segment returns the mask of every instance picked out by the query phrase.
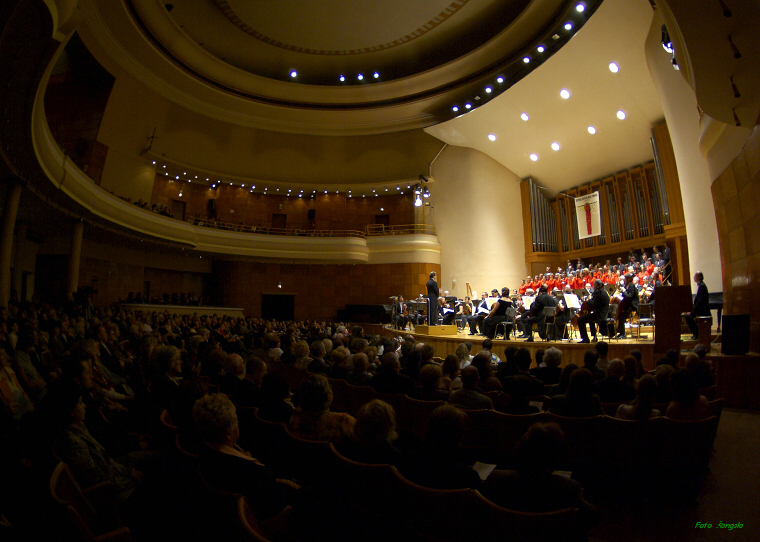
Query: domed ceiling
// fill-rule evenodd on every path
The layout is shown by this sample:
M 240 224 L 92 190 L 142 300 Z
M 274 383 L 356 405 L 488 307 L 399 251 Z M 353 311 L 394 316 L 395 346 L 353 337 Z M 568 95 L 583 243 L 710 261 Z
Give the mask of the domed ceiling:
M 334 0 L 175 0 L 171 3 L 155 0 L 81 0 L 80 5 L 88 31 L 105 53 L 147 86 L 181 105 L 210 116 L 241 125 L 293 133 L 332 135 L 374 134 L 425 127 L 453 118 L 452 104 L 469 102 L 479 107 L 517 82 L 561 48 L 592 14 L 601 0 L 576 1 L 554 0 Z

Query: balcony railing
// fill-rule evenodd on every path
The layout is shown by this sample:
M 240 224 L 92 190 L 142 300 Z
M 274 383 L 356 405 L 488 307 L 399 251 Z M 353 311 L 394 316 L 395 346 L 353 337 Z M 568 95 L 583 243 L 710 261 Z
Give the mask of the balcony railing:
M 189 218 L 185 221 L 193 225 L 208 227 L 226 231 L 272 235 L 311 237 L 352 237 L 365 238 L 369 236 L 398 235 L 405 235 L 420 234 L 435 235 L 435 228 L 431 225 L 399 225 L 387 226 L 380 224 L 367 225 L 364 232 L 353 230 L 318 230 L 298 228 L 276 228 L 238 224 L 210 219 Z
M 424 224 L 398 225 L 387 226 L 380 224 L 366 225 L 366 236 L 391 235 L 401 235 L 420 234 L 435 235 L 435 226 Z

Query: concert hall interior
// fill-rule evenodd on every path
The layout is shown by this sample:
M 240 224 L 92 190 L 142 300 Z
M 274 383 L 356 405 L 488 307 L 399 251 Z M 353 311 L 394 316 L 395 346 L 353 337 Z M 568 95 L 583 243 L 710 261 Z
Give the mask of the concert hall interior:
M 1 189 L 0 303 L 61 303 L 78 290 L 95 292 L 94 304 L 105 307 L 140 298 L 160 312 L 182 298 L 247 317 L 320 322 L 357 321 L 386 336 L 400 335 L 387 325 L 393 300 L 427 298 L 426 284 L 434 271 L 440 291 L 458 299 L 505 287 L 517 293 L 523 280 L 582 260 L 586 266 L 668 245 L 671 263 L 666 279 L 688 295 L 698 293 L 693 276 L 700 271 L 711 295 L 722 294 L 723 329 L 714 306 L 703 341 L 725 377 L 717 382 L 730 407 L 755 411 L 727 423 L 719 480 L 739 489 L 741 505 L 713 486 L 698 510 L 748 515 L 739 517 L 698 516 L 695 508 L 673 512 L 681 521 L 742 521 L 748 526 L 726 535 L 747 540 L 758 499 L 728 467 L 727 452 L 748 446 L 741 427 L 757 427 L 760 404 L 760 64 L 760 7 L 756 0 L 424 0 L 405 1 L 283 0 L 5 0 L 0 8 Z M 650 329 L 642 342 L 629 327 L 626 340 L 611 343 L 616 356 L 639 346 L 649 370 L 661 354 Z M 462 330 L 447 338 L 425 327 L 437 356 L 444 357 L 467 339 Z M 607 518 L 592 540 L 624 540 L 629 535 Z M 672 540 L 699 540 L 657 516 L 648 518 Z M 749 348 L 734 356 L 721 356 L 721 331 Z M 568 360 L 582 359 L 586 346 L 556 341 Z M 573 198 L 599 193 L 582 221 Z M 758 456 L 746 467 L 749 478 L 758 481 Z M 692 348 L 684 326 L 677 348 Z M 499 354 L 517 341 L 497 341 Z M 629 514 L 622 523 L 635 530 L 636 519 Z M 371 320 L 379 305 L 383 318 Z

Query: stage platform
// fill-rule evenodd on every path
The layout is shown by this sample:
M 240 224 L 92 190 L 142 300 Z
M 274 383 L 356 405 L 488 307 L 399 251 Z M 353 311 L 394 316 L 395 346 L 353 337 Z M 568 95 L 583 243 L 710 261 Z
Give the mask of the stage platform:
M 721 345 L 717 342 L 711 342 L 707 358 L 713 362 L 717 377 L 717 396 L 725 398 L 725 407 L 760 410 L 760 354 L 750 353 L 743 355 L 721 355 Z M 362 324 L 366 332 L 392 337 L 403 336 L 410 334 L 417 340 L 433 346 L 435 356 L 445 358 L 448 354 L 453 354 L 461 343 L 470 341 L 473 345 L 472 353 L 476 354 L 482 347 L 485 337 L 481 335 L 469 335 L 469 330 L 459 331 L 453 335 L 441 335 L 423 334 L 422 330 L 428 330 L 427 326 L 418 326 L 409 330 L 396 330 L 389 325 L 371 324 Z M 493 352 L 504 360 L 504 348 L 511 346 L 528 349 L 534 359 L 537 350 L 558 347 L 563 353 L 561 367 L 571 363 L 582 366 L 585 351 L 594 347 L 594 343 L 586 344 L 578 344 L 578 338 L 568 341 L 543 341 L 534 333 L 535 342 L 511 339 L 495 339 Z M 630 328 L 626 339 L 618 340 L 604 338 L 609 345 L 608 359 L 625 358 L 635 347 L 642 352 L 642 364 L 646 370 L 654 369 L 658 358 L 664 355 L 664 352 L 656 352 L 650 328 L 643 328 L 640 341 L 630 335 Z M 680 351 L 681 365 L 685 356 L 699 342 L 690 340 L 690 334 L 681 334 Z M 711 341 L 721 337 L 716 328 L 712 328 Z

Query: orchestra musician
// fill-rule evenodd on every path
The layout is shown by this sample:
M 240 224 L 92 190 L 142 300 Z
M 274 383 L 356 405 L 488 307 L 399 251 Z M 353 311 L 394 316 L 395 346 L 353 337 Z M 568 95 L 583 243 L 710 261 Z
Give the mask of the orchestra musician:
M 395 317 L 394 326 L 396 329 L 400 329 L 405 330 L 408 324 L 410 319 L 406 304 L 403 296 L 401 294 L 395 304 Z
M 538 324 L 539 337 L 544 338 L 545 332 L 543 328 L 544 318 L 543 309 L 546 307 L 554 307 L 556 303 L 555 299 L 548 294 L 548 285 L 542 284 L 539 290 L 539 294 L 531 307 L 530 315 L 525 321 L 525 331 L 524 335 L 528 337 L 525 342 L 534 342 L 532 327 L 533 323 Z
M 591 298 L 583 303 L 581 313 L 577 321 L 578 326 L 581 337 L 580 343 L 590 343 L 586 325 L 589 324 L 595 341 L 596 340 L 597 324 L 600 329 L 604 329 L 609 308 L 610 298 L 604 288 L 604 284 L 600 279 L 596 279 L 592 288 L 593 292 Z
M 622 299 L 618 309 L 617 339 L 621 339 L 625 338 L 625 321 L 627 320 L 631 313 L 638 310 L 638 292 L 633 282 L 633 273 L 629 273 L 625 275 L 625 288 L 622 292 Z
M 476 327 L 479 322 L 479 318 L 481 314 L 488 314 L 488 310 L 486 301 L 487 295 L 485 291 L 481 295 L 481 299 L 475 307 L 475 312 L 471 316 L 467 317 L 466 321 L 469 326 L 470 330 L 470 335 L 476 335 Z
M 501 296 L 498 301 L 493 304 L 490 313 L 484 319 L 482 329 L 484 335 L 493 340 L 495 334 L 496 328 L 498 324 L 507 320 L 506 312 L 509 307 L 512 307 L 512 303 L 509 297 L 509 288 L 503 287 L 501 292 Z M 512 324 L 508 322 L 505 336 L 508 337 L 512 326 Z
M 443 325 L 450 325 L 454 319 L 455 313 L 448 303 L 446 303 L 445 297 L 438 297 L 438 308 L 437 306 L 438 315 L 441 317 Z
M 562 294 L 558 296 L 557 311 L 555 315 L 555 336 L 561 339 L 565 338 L 565 334 L 567 325 L 575 315 L 576 309 L 568 308 L 563 295 L 573 293 L 569 284 L 564 286 Z
M 473 310 L 473 306 L 469 298 L 471 297 L 465 296 L 464 301 L 459 304 L 455 316 L 455 320 L 460 320 L 463 322 L 463 326 L 467 322 L 467 318 L 472 314 Z

